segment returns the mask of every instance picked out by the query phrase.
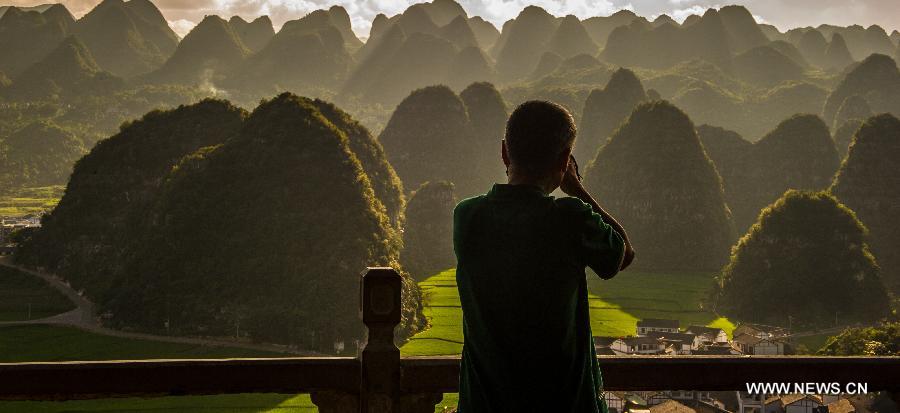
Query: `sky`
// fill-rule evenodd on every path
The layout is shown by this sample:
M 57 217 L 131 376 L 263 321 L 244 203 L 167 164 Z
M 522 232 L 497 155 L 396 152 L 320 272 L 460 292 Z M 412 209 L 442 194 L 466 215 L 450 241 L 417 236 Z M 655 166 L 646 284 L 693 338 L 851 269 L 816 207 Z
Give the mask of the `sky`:
M 539 5 L 555 15 L 573 14 L 581 18 L 609 15 L 619 10 L 628 9 L 651 19 L 665 13 L 680 21 L 692 14 L 702 14 L 705 9 L 731 4 L 745 5 L 759 21 L 772 24 L 782 30 L 825 23 L 845 26 L 852 24 L 868 25 L 879 24 L 889 32 L 900 28 L 900 0 L 457 0 L 471 16 L 480 16 L 500 27 L 504 21 L 513 18 L 527 5 Z M 289 20 L 297 19 L 312 11 L 338 4 L 344 6 L 351 16 L 354 30 L 361 38 L 367 37 L 373 17 L 380 13 L 391 15 L 400 13 L 410 5 L 423 0 L 151 0 L 159 7 L 175 31 L 183 36 L 206 15 L 216 14 L 226 18 L 237 15 L 249 20 L 262 15 L 269 15 L 277 27 Z M 61 0 L 76 17 L 81 17 L 101 0 Z M 0 5 L 30 6 L 48 2 L 47 0 L 0 0 Z

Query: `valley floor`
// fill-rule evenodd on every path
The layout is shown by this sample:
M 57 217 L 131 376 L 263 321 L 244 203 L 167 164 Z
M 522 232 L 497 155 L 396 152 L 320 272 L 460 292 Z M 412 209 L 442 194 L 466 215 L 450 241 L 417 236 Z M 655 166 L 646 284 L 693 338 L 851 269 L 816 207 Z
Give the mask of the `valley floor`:
M 624 272 L 612 280 L 604 281 L 594 277 L 589 279 L 593 335 L 633 335 L 637 319 L 650 317 L 679 319 L 682 325 L 697 324 L 719 326 L 730 333 L 734 326 L 731 322 L 699 307 L 713 277 L 708 273 L 654 273 Z M 194 358 L 267 357 L 273 353 L 246 349 L 204 346 L 186 343 L 167 343 L 101 335 L 65 326 L 33 325 L 0 327 L 0 362 L 158 358 Z M 0 413 L 25 412 L 142 412 L 155 411 L 192 413 L 211 412 L 316 412 L 307 395 L 248 394 L 240 395 L 139 399 L 135 398 L 61 402 L 0 402 Z M 413 338 L 400 350 L 404 356 L 458 354 L 462 347 L 461 327 L 461 313 L 455 279 L 455 270 L 450 269 L 420 283 L 426 295 L 425 311 L 432 327 Z M 447 394 L 437 408 L 456 405 L 457 394 Z M 46 294 L 53 295 L 54 290 L 45 287 Z

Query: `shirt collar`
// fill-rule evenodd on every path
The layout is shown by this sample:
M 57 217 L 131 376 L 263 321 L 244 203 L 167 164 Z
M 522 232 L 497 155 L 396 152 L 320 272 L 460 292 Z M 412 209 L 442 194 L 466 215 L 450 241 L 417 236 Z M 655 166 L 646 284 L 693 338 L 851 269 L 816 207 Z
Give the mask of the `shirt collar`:
M 540 187 L 536 185 L 526 185 L 528 184 L 516 185 L 495 183 L 487 195 L 491 197 L 517 197 L 521 196 L 530 197 L 550 197 L 550 195 L 544 193 Z

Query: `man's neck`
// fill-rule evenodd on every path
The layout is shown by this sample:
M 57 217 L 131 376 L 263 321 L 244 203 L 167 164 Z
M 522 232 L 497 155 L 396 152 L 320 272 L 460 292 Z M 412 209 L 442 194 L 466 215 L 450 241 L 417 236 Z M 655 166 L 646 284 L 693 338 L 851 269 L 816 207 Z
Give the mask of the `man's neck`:
M 520 175 L 511 172 L 508 178 L 508 185 L 526 185 L 535 186 L 541 189 L 545 194 L 549 194 L 555 190 L 558 186 L 553 183 L 549 177 L 534 178 Z

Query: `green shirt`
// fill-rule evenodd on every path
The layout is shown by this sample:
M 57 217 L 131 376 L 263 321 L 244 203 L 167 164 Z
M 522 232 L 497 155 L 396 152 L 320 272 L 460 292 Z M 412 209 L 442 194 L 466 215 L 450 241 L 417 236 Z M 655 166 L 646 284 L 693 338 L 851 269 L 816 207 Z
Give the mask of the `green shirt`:
M 544 193 L 536 186 L 496 184 L 487 194 L 464 200 L 454 210 L 454 247 L 458 261 L 456 274 L 463 315 L 464 344 L 462 353 L 459 413 L 510 412 L 607 412 L 605 402 L 598 397 L 602 382 L 595 354 L 590 324 L 585 268 L 589 266 L 604 279 L 616 275 L 624 253 L 624 240 L 587 204 L 576 198 L 566 197 L 557 199 Z

